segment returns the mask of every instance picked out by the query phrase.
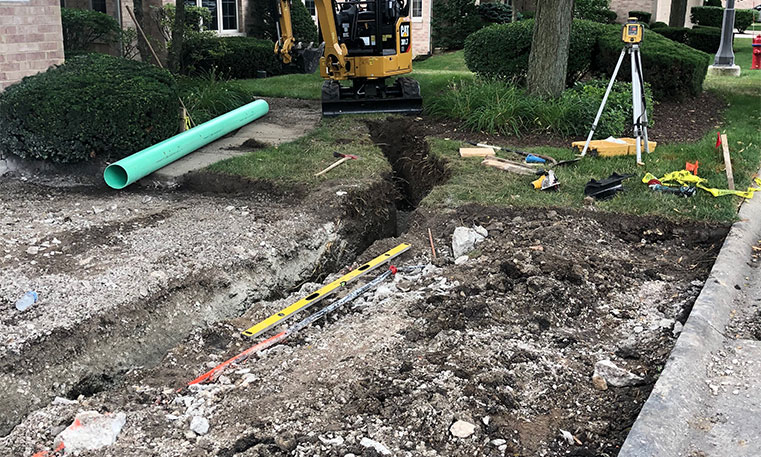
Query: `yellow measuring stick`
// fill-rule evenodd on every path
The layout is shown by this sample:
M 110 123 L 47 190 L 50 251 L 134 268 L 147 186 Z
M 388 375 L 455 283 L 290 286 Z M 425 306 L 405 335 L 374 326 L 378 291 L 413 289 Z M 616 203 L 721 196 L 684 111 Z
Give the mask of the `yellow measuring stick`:
M 412 245 L 403 243 L 384 253 L 338 279 L 323 287 L 317 291 L 303 298 L 242 332 L 244 336 L 255 337 L 274 326 L 286 320 L 295 314 L 318 302 L 329 295 L 335 292 L 360 276 L 371 271 L 377 267 L 407 251 Z

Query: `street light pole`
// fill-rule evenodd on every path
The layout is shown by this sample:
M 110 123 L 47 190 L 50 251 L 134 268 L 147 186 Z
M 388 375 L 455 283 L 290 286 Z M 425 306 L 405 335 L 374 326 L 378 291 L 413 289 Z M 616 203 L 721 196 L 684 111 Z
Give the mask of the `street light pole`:
M 714 64 L 709 67 L 709 74 L 729 76 L 740 76 L 740 67 L 734 63 L 733 42 L 733 38 L 735 18 L 735 10 L 734 8 L 735 0 L 727 0 L 726 7 L 723 14 L 722 31 L 720 45 L 715 57 Z

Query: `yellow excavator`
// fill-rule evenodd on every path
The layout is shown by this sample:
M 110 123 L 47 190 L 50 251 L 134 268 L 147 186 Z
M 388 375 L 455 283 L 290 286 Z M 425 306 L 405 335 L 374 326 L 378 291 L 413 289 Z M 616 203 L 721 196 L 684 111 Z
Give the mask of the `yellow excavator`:
M 334 116 L 351 113 L 376 113 L 380 112 L 414 114 L 422 112 L 422 104 L 419 85 L 414 79 L 399 76 L 412 72 L 411 22 L 408 16 L 411 0 L 315 0 L 319 29 L 323 42 L 318 49 L 295 42 L 291 20 L 291 0 L 278 0 L 278 40 L 275 45 L 275 52 L 286 65 L 298 59 L 302 62 L 304 72 L 314 72 L 319 61 L 320 74 L 325 80 L 322 87 L 322 111 L 324 116 Z M 350 86 L 342 85 L 340 81 L 350 81 Z

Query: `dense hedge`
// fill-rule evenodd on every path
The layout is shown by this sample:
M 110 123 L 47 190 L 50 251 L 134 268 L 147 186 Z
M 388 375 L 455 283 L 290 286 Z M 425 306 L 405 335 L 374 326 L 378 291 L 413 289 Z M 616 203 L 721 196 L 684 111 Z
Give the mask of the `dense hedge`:
M 688 30 L 685 43 L 689 46 L 707 53 L 712 54 L 717 52 L 719 48 L 721 39 L 721 29 L 714 27 L 697 27 Z
M 95 157 L 118 159 L 131 154 L 171 136 L 177 132 L 179 105 L 174 79 L 169 72 L 152 65 L 100 54 L 88 54 L 67 60 L 65 64 L 26 78 L 6 89 L 0 96 L 0 153 L 12 153 L 25 158 L 49 160 L 62 163 L 83 161 Z
M 675 42 L 659 34 L 662 29 L 655 31 L 645 30 L 641 49 L 642 62 L 645 79 L 652 87 L 655 99 L 682 99 L 688 96 L 698 95 L 702 90 L 702 84 L 706 74 L 710 58 L 708 54 L 698 51 L 680 43 Z M 597 41 L 597 48 L 593 61 L 593 68 L 611 76 L 622 47 L 620 36 L 620 28 L 613 26 L 600 26 L 604 28 Z M 619 71 L 619 79 L 630 79 L 631 72 L 627 71 Z
M 735 27 L 740 33 L 744 33 L 747 29 L 749 27 L 753 24 L 756 11 L 749 9 L 740 9 L 735 11 Z
M 646 81 L 651 84 L 655 99 L 679 99 L 700 93 L 709 61 L 709 55 L 668 39 L 651 30 L 646 30 L 641 50 Z M 526 77 L 534 20 L 526 20 L 515 23 L 489 26 L 467 37 L 465 49 L 465 61 L 470 70 L 482 76 L 508 79 L 520 82 Z M 620 26 L 601 24 L 588 21 L 574 20 L 571 33 L 567 80 L 569 85 L 588 72 L 611 75 L 622 48 Z M 619 78 L 630 78 L 630 71 L 619 71 Z
M 638 21 L 643 23 L 645 24 L 649 24 L 651 19 L 652 13 L 648 12 L 640 11 L 629 11 L 628 13 L 629 17 L 636 17 Z
M 694 24 L 710 27 L 722 27 L 723 13 L 724 9 L 722 7 L 706 6 L 697 6 L 690 9 L 690 21 Z
M 658 21 L 651 24 L 650 28 L 652 29 L 668 27 L 668 23 Z
M 277 38 L 277 16 L 276 7 L 277 3 L 270 0 L 252 0 L 248 2 L 249 8 L 247 18 L 248 36 L 255 37 L 274 42 Z M 318 33 L 317 28 L 311 16 L 303 2 L 300 1 L 291 3 L 291 19 L 294 37 L 296 42 L 300 41 L 305 43 L 314 42 L 318 44 Z
M 504 78 L 522 82 L 526 76 L 534 24 L 533 18 L 509 24 L 491 25 L 471 34 L 465 41 L 465 60 L 469 69 L 483 76 Z M 598 29 L 601 25 L 592 21 L 574 20 L 571 30 L 570 46 L 566 82 L 570 86 L 589 70 Z
M 651 30 L 673 41 L 681 43 L 686 43 L 687 39 L 687 34 L 691 29 L 684 27 L 659 27 Z
M 609 0 L 576 0 L 574 3 L 574 18 L 579 19 L 589 20 L 602 23 L 614 23 L 617 17 L 617 14 L 609 9 Z
M 215 69 L 224 77 L 240 79 L 257 77 L 257 71 L 266 71 L 268 76 L 284 74 L 285 68 L 273 51 L 274 44 L 270 41 L 249 37 L 226 37 L 218 38 L 219 46 L 214 50 L 206 54 L 201 60 L 196 63 L 196 72 L 208 71 Z
M 719 6 L 699 6 L 691 8 L 690 20 L 695 24 L 707 27 L 716 27 L 721 28 L 722 26 L 724 9 Z M 741 34 L 754 22 L 754 10 L 746 9 L 737 9 L 735 12 L 735 27 Z
M 108 44 L 118 42 L 121 33 L 121 29 L 117 21 L 109 15 L 92 10 L 69 8 L 61 8 L 61 20 L 63 32 L 64 50 L 67 57 L 80 53 L 93 50 L 93 45 L 97 42 Z
M 434 0 L 433 9 L 435 13 L 432 18 L 432 40 L 434 46 L 451 50 L 463 48 L 466 37 L 484 26 L 484 22 L 473 0 Z
M 509 5 L 502 3 L 481 3 L 477 8 L 477 10 L 482 19 L 485 23 L 498 24 L 511 22 L 512 18 L 512 9 Z

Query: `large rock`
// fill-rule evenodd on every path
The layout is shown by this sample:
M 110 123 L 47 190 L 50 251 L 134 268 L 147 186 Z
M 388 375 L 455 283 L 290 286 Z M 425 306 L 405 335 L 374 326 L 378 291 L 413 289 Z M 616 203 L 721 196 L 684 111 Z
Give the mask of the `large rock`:
M 593 380 L 597 377 L 602 378 L 605 382 L 605 384 L 617 387 L 635 386 L 644 383 L 644 378 L 641 377 L 615 365 L 611 360 L 603 360 L 595 363 L 595 370 L 593 376 Z
M 471 423 L 462 420 L 458 420 L 450 426 L 450 433 L 454 436 L 460 438 L 466 438 L 472 435 L 475 431 L 475 425 Z
M 54 447 L 58 448 L 63 442 L 65 455 L 87 450 L 95 450 L 114 444 L 122 428 L 126 422 L 126 413 L 108 413 L 104 415 L 94 411 L 84 411 L 77 414 L 73 423 L 57 436 L 54 441 Z
M 454 258 L 457 258 L 462 256 L 473 250 L 476 244 L 484 240 L 486 231 L 479 227 L 480 231 L 472 228 L 462 227 L 457 227 L 454 231 L 452 238 L 452 246 Z

